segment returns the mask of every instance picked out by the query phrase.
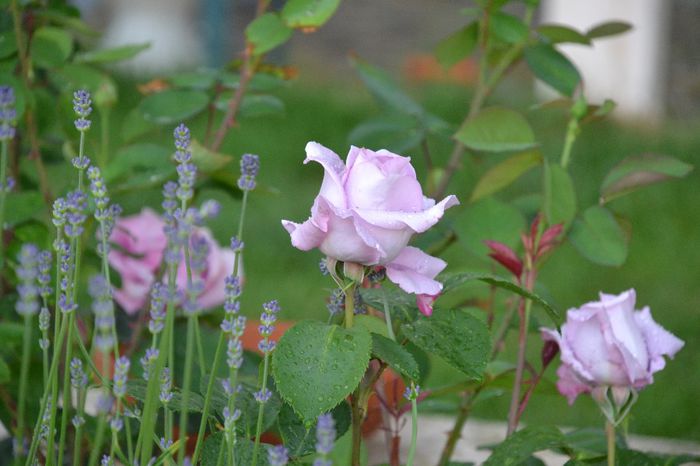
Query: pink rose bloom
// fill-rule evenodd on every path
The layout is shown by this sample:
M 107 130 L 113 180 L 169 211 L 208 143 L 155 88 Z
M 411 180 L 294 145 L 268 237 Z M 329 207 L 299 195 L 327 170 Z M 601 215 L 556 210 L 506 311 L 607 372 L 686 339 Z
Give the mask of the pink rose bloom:
M 366 266 L 383 265 L 386 269 L 388 278 L 409 293 L 434 296 L 440 293 L 442 285 L 433 278 L 447 266 L 445 262 L 407 245 L 413 235 L 428 230 L 441 218 L 446 209 L 459 203 L 453 194 L 438 203 L 424 196 L 409 158 L 384 150 L 376 151 L 351 147 L 346 164 L 332 151 L 315 142 L 309 142 L 306 147 L 307 157 L 304 162 L 315 161 L 322 165 L 325 172 L 321 188 L 311 209 L 311 217 L 301 225 L 284 219 L 282 225 L 290 233 L 293 246 L 305 251 L 317 248 L 323 253 L 336 260 L 361 264 Z M 420 309 L 429 314 L 428 300 L 424 299 Z
M 149 293 L 160 271 L 167 240 L 163 230 L 165 224 L 161 217 L 147 207 L 138 214 L 118 219 L 110 239 L 114 246 L 108 254 L 109 263 L 121 276 L 122 288 L 114 290 L 114 298 L 128 314 L 133 314 L 143 308 L 149 300 Z M 206 261 L 206 266 L 200 277 L 203 282 L 203 290 L 197 300 L 200 307 L 205 310 L 224 303 L 224 278 L 232 272 L 235 255 L 232 250 L 220 247 L 207 228 L 196 228 L 194 234 L 203 236 L 207 242 L 209 249 Z M 184 260 L 180 263 L 177 273 L 177 287 L 183 291 L 187 282 L 186 269 Z
M 636 292 L 632 289 L 617 296 L 600 293 L 600 301 L 584 304 L 581 308 L 568 310 L 566 323 L 561 327 L 561 334 L 552 329 L 542 329 L 543 339 L 558 343 L 561 353 L 561 365 L 557 371 L 559 378 L 557 385 L 560 392 L 568 398 L 570 405 L 580 393 L 590 393 L 597 389 L 611 387 L 614 393 L 627 393 L 631 389 L 638 390 L 653 382 L 653 374 L 665 367 L 664 355 L 673 357 L 685 343 L 663 328 L 653 320 L 648 307 L 635 311 Z

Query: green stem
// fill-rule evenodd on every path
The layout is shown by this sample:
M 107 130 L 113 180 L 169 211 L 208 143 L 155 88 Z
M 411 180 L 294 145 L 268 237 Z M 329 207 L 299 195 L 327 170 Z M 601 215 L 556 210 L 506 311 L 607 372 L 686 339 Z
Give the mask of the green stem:
M 579 132 L 579 123 L 576 117 L 572 116 L 568 124 L 567 129 L 565 140 L 560 163 L 563 168 L 567 168 L 570 161 L 571 153 L 573 146 Z
M 614 425 L 610 422 L 606 421 L 607 454 L 607 462 L 608 466 L 615 466 L 616 462 L 615 456 L 616 452 L 616 442 L 615 429 Z
M 391 319 L 391 315 L 390 308 L 388 301 L 388 297 L 386 291 L 384 287 L 382 287 L 382 295 L 384 310 L 385 320 L 386 322 L 388 335 L 391 340 L 396 341 L 396 337 L 395 336 Z
M 130 466 L 134 464 L 133 460 L 134 458 L 133 442 L 132 438 L 130 422 L 130 418 L 128 416 L 124 416 L 125 431 L 127 443 L 127 453 Z
M 187 426 L 189 407 L 192 366 L 194 348 L 193 339 L 194 341 L 195 324 L 194 317 L 189 315 L 187 323 L 186 350 L 184 370 L 184 376 L 182 394 L 182 403 L 179 427 L 180 439 L 184 442 L 187 437 Z M 183 442 L 183 448 L 178 449 L 178 464 L 183 464 L 185 451 Z
M 354 310 L 354 296 L 355 286 L 354 282 L 348 289 L 344 291 L 345 295 L 345 328 L 353 328 Z
M 206 362 L 204 356 L 204 352 L 199 321 L 199 316 L 194 314 L 195 332 L 195 338 L 197 349 L 198 360 L 200 371 L 200 378 L 203 378 L 205 376 L 205 372 Z
M 19 393 L 18 408 L 18 416 L 16 436 L 18 444 L 22 446 L 22 452 L 24 452 L 24 424 L 27 384 L 28 380 L 28 375 L 31 352 L 32 326 L 32 316 L 28 314 L 24 314 L 23 348 L 20 375 Z
M 521 318 L 519 332 L 519 345 L 517 358 L 515 378 L 513 386 L 511 401 L 508 418 L 507 437 L 515 432 L 518 422 L 518 411 L 520 404 L 520 395 L 523 379 L 525 367 L 527 336 L 531 311 L 531 300 L 525 298 L 524 309 L 520 316 Z
M 417 400 L 415 396 L 411 400 L 412 409 L 411 407 L 412 419 L 411 444 L 410 443 L 409 452 L 407 458 L 406 466 L 413 466 L 417 443 L 418 427 L 418 417 Z M 414 387 L 413 382 L 410 386 Z
M 73 456 L 73 466 L 80 466 L 81 463 L 82 435 L 83 430 L 81 425 L 77 425 L 75 433 Z M 86 389 L 79 389 L 78 396 L 78 415 L 80 418 L 84 418 L 84 407 L 86 395 Z
M 262 427 L 265 403 L 260 401 L 259 406 L 256 427 L 255 441 L 254 445 L 252 461 L 252 466 L 256 466 L 257 464 L 258 453 L 260 444 L 260 437 L 262 433 Z M 269 365 L 269 354 L 266 352 L 264 357 L 262 382 L 260 391 L 263 392 L 267 389 L 267 381 Z
M 437 466 L 446 466 L 449 464 L 457 443 L 461 437 L 461 434 L 463 427 L 471 412 L 473 396 L 465 394 L 462 400 L 458 414 L 453 427 L 449 434 L 448 439 L 442 452 Z
M 60 432 L 58 448 L 58 458 L 57 465 L 64 465 L 63 460 L 65 449 L 66 438 L 68 418 L 72 403 L 69 365 L 72 357 L 72 337 L 75 315 L 76 310 L 72 310 L 67 318 L 68 322 L 68 327 L 66 339 L 66 350 L 64 362 L 63 397 L 63 403 L 61 417 Z

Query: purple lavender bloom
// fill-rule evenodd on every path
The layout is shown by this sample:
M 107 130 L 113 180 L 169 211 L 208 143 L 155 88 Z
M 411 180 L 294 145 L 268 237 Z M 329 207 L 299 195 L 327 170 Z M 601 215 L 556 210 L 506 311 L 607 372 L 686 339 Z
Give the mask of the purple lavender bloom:
M 228 367 L 236 370 L 240 368 L 243 362 L 243 347 L 241 342 L 238 338 L 228 339 L 227 350 L 227 363 Z
M 79 389 L 85 388 L 88 383 L 88 379 L 86 374 L 83 368 L 82 360 L 76 357 L 71 360 L 70 366 L 70 370 L 71 384 L 74 388 Z
M 215 218 L 219 215 L 221 208 L 220 203 L 214 200 L 206 200 L 201 204 L 199 211 L 199 216 L 204 220 L 209 220 Z
M 144 355 L 140 360 L 143 370 L 143 376 L 144 380 L 148 381 L 149 379 L 152 366 L 158 357 L 159 353 L 159 349 L 150 347 L 146 351 Z
M 37 286 L 37 276 L 39 275 L 38 264 L 39 249 L 31 243 L 26 243 L 22 247 L 17 256 L 18 265 L 16 269 L 16 274 L 19 280 L 17 287 L 19 298 L 15 305 L 16 312 L 23 316 L 31 316 L 37 314 L 39 310 L 39 301 L 38 299 L 40 291 L 39 286 Z
M 332 451 L 336 437 L 335 422 L 333 416 L 329 413 L 319 415 L 316 428 L 316 452 L 324 456 L 329 455 Z
M 13 191 L 16 184 L 16 180 L 12 177 L 11 176 L 7 176 L 5 181 L 0 180 L 0 190 L 3 190 L 8 193 Z
M 231 411 L 227 405 L 223 410 L 222 413 L 224 420 L 224 427 L 227 432 L 230 433 L 234 431 L 236 421 L 241 417 L 241 411 L 237 408 Z
M 43 250 L 38 254 L 38 272 L 37 279 L 40 294 L 45 301 L 47 300 L 52 291 L 52 287 L 50 286 L 51 276 L 51 264 L 52 256 L 49 251 Z
M 230 247 L 235 253 L 239 253 L 243 250 L 244 246 L 244 242 L 242 241 L 238 238 L 234 236 L 234 237 L 231 238 L 230 243 Z
M 53 206 L 53 210 L 52 221 L 54 225 L 58 228 L 65 225 L 66 219 L 66 215 L 68 207 L 66 200 L 60 197 L 54 201 Z
M 162 372 L 160 381 L 161 383 L 159 399 L 166 406 L 172 399 L 172 379 L 170 373 L 170 369 L 166 367 Z
M 16 123 L 15 97 L 13 88 L 9 86 L 0 86 L 0 140 L 6 141 L 14 138 L 15 133 L 15 129 L 14 127 Z
M 86 156 L 82 155 L 84 156 L 78 156 L 73 158 L 72 160 L 72 164 L 76 169 L 81 170 L 85 170 L 90 164 L 90 159 Z
M 166 213 L 166 217 L 169 216 L 173 216 L 175 211 L 178 206 L 177 199 L 177 182 L 169 181 L 164 184 L 163 189 L 163 194 L 164 200 L 162 206 Z
M 271 397 L 272 393 L 268 388 L 264 387 L 258 391 L 254 392 L 254 397 L 257 402 L 262 404 L 268 402 Z
M 328 310 L 331 315 L 335 315 L 343 312 L 345 303 L 345 297 L 343 291 L 339 289 L 334 289 L 330 296 L 329 301 L 327 305 Z
M 92 310 L 95 315 L 95 325 L 97 333 L 95 339 L 95 343 L 102 352 L 106 352 L 113 348 L 114 342 L 113 334 L 114 320 L 112 293 L 111 289 L 104 276 L 100 274 L 95 274 L 90 279 L 88 283 L 88 292 L 92 299 Z
M 252 191 L 256 186 L 256 177 L 258 173 L 260 165 L 259 158 L 257 155 L 249 154 L 245 154 L 241 157 L 240 164 L 241 174 L 237 183 L 239 188 L 244 191 Z
M 126 395 L 127 377 L 130 366 L 130 360 L 125 356 L 121 356 L 115 363 L 113 380 L 114 380 L 113 388 L 113 392 L 116 398 L 122 398 Z
M 408 387 L 406 387 L 406 388 L 403 395 L 406 400 L 411 401 L 415 400 L 418 398 L 420 391 L 420 387 L 417 385 L 412 385 Z
M 190 145 L 191 134 L 189 129 L 184 123 L 180 123 L 174 130 L 173 137 L 174 135 L 176 149 L 183 151 L 187 151 Z
M 288 462 L 288 450 L 282 445 L 276 445 L 268 449 L 268 461 L 270 466 L 286 466 Z
M 67 209 L 66 217 L 67 223 L 64 227 L 65 234 L 70 238 L 77 238 L 83 233 L 83 224 L 87 217 L 85 213 L 87 208 L 87 200 L 86 195 L 82 192 L 77 190 L 68 193 L 66 197 Z
M 43 333 L 41 334 L 45 336 L 48 331 L 50 327 L 50 313 L 48 307 L 42 307 L 39 314 L 39 330 Z M 42 350 L 48 349 L 50 343 L 47 338 L 42 337 L 39 341 L 39 345 Z
M 163 330 L 166 316 L 166 312 L 165 307 L 168 295 L 167 287 L 162 282 L 156 282 L 151 291 L 151 296 L 150 315 L 151 319 L 149 322 L 149 331 L 155 335 L 159 333 Z
M 91 122 L 87 118 L 90 114 L 92 110 L 90 93 L 85 90 L 79 90 L 74 92 L 73 97 L 73 107 L 74 111 L 79 118 L 74 121 L 76 129 L 81 132 L 87 131 L 90 127 Z

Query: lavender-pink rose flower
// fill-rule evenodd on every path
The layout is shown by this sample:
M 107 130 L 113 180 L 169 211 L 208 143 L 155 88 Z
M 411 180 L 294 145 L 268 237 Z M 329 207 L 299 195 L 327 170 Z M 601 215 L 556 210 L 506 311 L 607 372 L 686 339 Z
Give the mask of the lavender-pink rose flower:
M 561 335 L 555 329 L 542 329 L 543 339 L 558 343 L 561 353 L 561 366 L 557 369 L 559 391 L 568 398 L 569 403 L 573 403 L 580 393 L 592 393 L 596 396 L 611 387 L 615 395 L 621 399 L 631 390 L 638 390 L 653 382 L 653 374 L 666 366 L 664 356 L 672 357 L 683 347 L 684 342 L 666 330 L 653 320 L 649 308 L 645 307 L 641 310 L 635 310 L 636 292 L 632 289 L 617 296 L 600 293 L 600 301 L 588 303 L 577 309 L 569 309 L 566 322 L 561 328 Z
M 293 246 L 305 251 L 317 248 L 329 257 L 340 261 L 372 266 L 385 266 L 388 278 L 410 294 L 436 296 L 443 286 L 433 278 L 446 267 L 447 263 L 407 244 L 414 234 L 426 231 L 440 219 L 446 209 L 459 203 L 455 196 L 450 195 L 438 203 L 424 196 L 409 158 L 383 150 L 376 151 L 352 146 L 345 164 L 334 152 L 315 142 L 308 142 L 304 164 L 314 160 L 323 166 L 325 172 L 320 191 L 313 204 L 310 218 L 301 225 L 285 219 L 281 223 L 289 233 Z M 429 313 L 430 305 L 423 305 L 421 311 Z M 427 304 L 429 300 L 423 299 L 422 303 Z
M 163 228 L 165 224 L 162 218 L 147 207 L 138 214 L 120 218 L 116 224 L 110 240 L 116 246 L 111 249 L 108 255 L 109 264 L 120 274 L 122 286 L 114 291 L 114 298 L 127 314 L 132 314 L 143 308 L 148 301 L 151 288 L 158 277 L 167 241 Z M 197 299 L 198 305 L 203 309 L 215 307 L 223 303 L 225 298 L 225 288 L 224 279 L 233 269 L 235 255 L 233 251 L 227 248 L 221 248 L 207 228 L 195 228 L 194 234 L 204 238 L 209 246 L 205 267 L 199 278 L 203 281 L 203 290 Z M 183 259 L 179 265 L 176 282 L 179 289 L 184 290 L 187 282 L 186 267 Z

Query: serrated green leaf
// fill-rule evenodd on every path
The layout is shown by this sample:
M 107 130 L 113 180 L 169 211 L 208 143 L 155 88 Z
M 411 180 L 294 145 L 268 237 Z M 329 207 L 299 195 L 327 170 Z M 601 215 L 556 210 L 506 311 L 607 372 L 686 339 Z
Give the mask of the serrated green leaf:
M 625 262 L 628 251 L 627 241 L 624 232 L 610 211 L 600 206 L 592 206 L 585 211 L 582 217 L 576 219 L 573 224 L 569 236 L 569 240 L 582 255 L 594 263 L 607 266 L 620 266 Z
M 372 332 L 372 356 L 385 362 L 394 370 L 412 380 L 417 381 L 420 379 L 420 371 L 418 365 L 412 355 L 405 348 L 394 341 L 384 336 Z
M 531 148 L 537 145 L 533 131 L 526 119 L 519 113 L 509 109 L 498 107 L 492 107 L 483 110 L 475 117 L 469 121 L 455 134 L 455 138 L 462 142 L 465 146 L 475 150 L 499 152 L 523 150 Z
M 556 427 L 548 426 L 528 426 L 512 435 L 495 447 L 490 457 L 484 462 L 484 466 L 516 466 L 527 460 L 533 453 L 540 451 L 558 447 L 565 444 L 565 440 L 563 435 Z
M 278 425 L 284 444 L 292 458 L 300 457 L 315 451 L 316 437 L 316 420 L 308 426 L 299 418 L 290 405 L 284 404 L 281 409 L 278 419 Z M 332 410 L 331 413 L 335 422 L 335 429 L 337 438 L 342 437 L 349 428 L 351 424 L 351 411 L 349 406 L 346 402 L 342 402 Z
M 251 23 L 247 27 L 245 31 L 246 40 L 253 46 L 253 53 L 256 55 L 261 55 L 285 43 L 291 36 L 293 32 L 276 13 L 265 13 L 257 18 Z
M 435 54 L 440 64 L 445 67 L 449 68 L 470 55 L 474 50 L 478 41 L 478 22 L 473 22 L 440 41 L 435 48 Z
M 336 406 L 357 387 L 369 363 L 372 340 L 366 329 L 359 327 L 345 329 L 335 325 L 328 325 L 315 321 L 302 321 L 287 331 L 280 340 L 273 355 L 272 366 L 277 388 L 281 395 L 305 421 L 309 422 Z
M 576 214 L 576 195 L 572 180 L 566 169 L 557 164 L 545 163 L 545 167 L 543 175 L 544 180 L 543 197 L 543 211 L 549 225 L 555 225 L 561 223 L 568 225 L 574 218 Z
M 295 28 L 318 28 L 327 22 L 335 12 L 340 4 L 340 0 L 288 0 L 282 10 L 281 14 L 283 19 L 288 26 Z
M 562 94 L 571 97 L 581 81 L 581 77 L 575 66 L 562 54 L 549 44 L 541 43 L 524 48 L 524 54 L 525 60 L 533 73 L 537 78 L 550 86 Z
M 161 125 L 168 125 L 175 124 L 192 117 L 205 109 L 209 101 L 208 95 L 202 91 L 177 89 L 171 89 L 153 94 L 146 97 L 139 106 L 144 118 Z
M 504 42 L 512 44 L 522 42 L 528 37 L 528 28 L 526 24 L 516 16 L 501 12 L 496 12 L 491 15 L 489 21 L 489 30 L 495 37 Z
M 73 39 L 69 33 L 62 29 L 54 27 L 43 27 L 36 30 L 32 36 L 30 47 L 30 56 L 33 62 L 40 67 L 51 68 L 59 67 L 69 58 L 73 50 Z
M 473 202 L 482 198 L 490 195 L 508 186 L 531 169 L 542 163 L 542 154 L 537 150 L 532 150 L 516 154 L 490 168 L 479 180 L 472 193 L 470 200 Z
M 426 351 L 435 354 L 474 380 L 481 380 L 484 374 L 491 351 L 491 344 L 489 332 L 484 322 L 463 311 L 455 310 L 436 311 L 430 318 L 421 318 L 410 324 L 403 324 L 402 329 L 403 333 L 417 346 Z
M 584 45 L 591 45 L 590 39 L 576 30 L 570 27 L 556 24 L 544 24 L 537 27 L 537 32 L 547 40 L 550 44 L 567 43 L 572 43 Z
M 103 49 L 84 52 L 77 54 L 73 60 L 77 63 L 91 63 L 96 64 L 111 63 L 131 59 L 150 47 L 150 43 L 141 43 L 139 44 L 132 44 Z
M 223 463 L 219 463 L 219 454 L 222 443 L 226 441 L 224 431 L 219 431 L 207 437 L 202 445 L 201 462 L 201 466 L 217 466 L 220 464 L 229 464 L 228 457 L 228 449 L 223 447 Z M 236 445 L 234 450 L 235 464 L 240 465 L 251 465 L 254 446 L 254 442 L 246 438 L 237 437 L 236 441 Z M 261 452 L 258 455 L 257 461 L 259 466 L 269 466 L 268 455 L 267 450 L 270 446 L 264 443 L 260 445 Z
M 459 286 L 465 283 L 475 280 L 481 281 L 512 292 L 531 300 L 535 303 L 541 305 L 554 324 L 559 327 L 561 319 L 559 312 L 554 309 L 548 302 L 538 295 L 523 288 L 507 279 L 489 274 L 470 272 L 465 272 L 447 276 L 443 281 L 443 293 L 447 293 Z
M 610 22 L 605 22 L 597 25 L 590 28 L 586 34 L 586 37 L 591 40 L 601 38 L 622 34 L 632 29 L 632 25 L 628 23 L 620 21 L 612 21 Z
M 672 179 L 685 177 L 693 170 L 693 166 L 672 157 L 654 154 L 644 154 L 625 158 L 612 169 L 605 178 L 601 187 L 601 199 L 605 202 L 624 195 L 646 186 Z
M 400 89 L 396 83 L 382 70 L 368 63 L 357 58 L 353 58 L 352 62 L 360 77 L 374 97 L 396 110 L 410 115 L 421 116 L 424 114 L 424 109 L 414 100 Z

